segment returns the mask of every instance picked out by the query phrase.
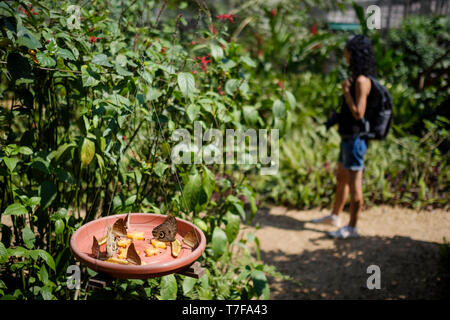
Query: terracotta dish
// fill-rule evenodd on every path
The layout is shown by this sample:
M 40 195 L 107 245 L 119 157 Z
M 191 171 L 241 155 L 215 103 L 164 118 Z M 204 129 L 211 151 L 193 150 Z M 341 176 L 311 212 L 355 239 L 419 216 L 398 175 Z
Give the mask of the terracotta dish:
M 130 231 L 145 231 L 145 240 L 138 240 L 134 242 L 137 250 L 141 259 L 146 264 L 140 265 L 128 265 L 116 264 L 100 260 L 93 257 L 92 250 L 93 236 L 99 239 L 106 235 L 106 231 L 108 226 L 113 224 L 118 218 L 123 219 L 127 214 L 122 214 L 105 217 L 89 222 L 78 229 L 72 236 L 70 242 L 70 246 L 73 254 L 77 260 L 94 271 L 108 275 L 115 278 L 140 279 L 158 277 L 179 271 L 187 267 L 200 257 L 206 246 L 206 238 L 202 231 L 197 227 L 191 223 L 182 219 L 176 218 L 178 230 L 176 237 L 182 244 L 181 251 L 177 258 L 172 256 L 170 245 L 158 255 L 149 257 L 145 255 L 144 250 L 150 246 L 150 239 L 153 239 L 152 232 L 153 228 L 162 223 L 167 216 L 154 214 L 140 213 L 130 213 Z M 200 242 L 194 250 L 182 242 L 183 236 L 194 228 Z M 105 245 L 101 245 L 100 250 L 105 252 Z

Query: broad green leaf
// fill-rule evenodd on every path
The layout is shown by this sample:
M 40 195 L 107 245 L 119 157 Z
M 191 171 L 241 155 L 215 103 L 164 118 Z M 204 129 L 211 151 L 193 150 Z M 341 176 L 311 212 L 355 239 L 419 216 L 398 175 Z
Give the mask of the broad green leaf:
M 194 224 L 198 227 L 204 232 L 207 232 L 208 231 L 208 227 L 206 223 L 201 219 L 199 218 L 195 218 L 194 220 Z
M 257 295 L 259 296 L 257 297 L 261 297 L 266 300 L 270 298 L 270 291 L 266 276 L 265 276 L 264 272 L 263 272 L 259 270 L 253 270 L 251 274 L 252 281 Z
M 283 102 L 281 100 L 277 99 L 273 104 L 272 110 L 275 117 L 280 118 L 284 116 L 285 110 L 285 106 Z
M 34 245 L 35 239 L 36 241 L 34 233 L 29 227 L 24 227 L 22 231 L 22 235 L 23 241 L 25 245 L 28 249 L 32 249 Z
M 168 165 L 162 162 L 158 162 L 153 169 L 156 175 L 161 178 L 162 177 L 163 177 L 165 171 L 168 167 Z
M 218 227 L 216 227 L 213 232 L 212 237 L 212 247 L 214 254 L 215 258 L 218 258 L 224 254 L 227 249 L 227 236 L 223 230 Z
M 236 79 L 230 79 L 226 82 L 225 86 L 225 90 L 228 95 L 234 96 L 235 93 L 239 86 L 240 81 Z
M 1 264 L 5 263 L 8 259 L 9 257 L 8 252 L 3 242 L 0 242 L 0 264 Z
M 95 86 L 100 83 L 99 79 L 99 75 L 97 74 L 89 68 L 88 67 L 87 65 L 83 65 L 81 68 L 82 76 L 82 82 L 84 87 L 90 87 Z
M 123 67 L 118 64 L 116 64 L 115 67 L 117 73 L 122 76 L 132 76 L 133 74 L 134 73 L 130 72 Z
M 296 106 L 296 99 L 295 97 L 290 91 L 286 90 L 285 92 L 287 100 L 291 109 L 294 109 Z
M 33 154 L 32 148 L 31 150 L 29 147 L 23 146 L 19 148 L 19 152 L 24 155 L 29 155 Z
M 174 275 L 172 274 L 165 276 L 161 277 L 161 281 L 160 284 L 161 288 L 160 292 L 161 296 L 161 299 L 166 300 L 175 300 L 177 295 L 177 282 Z
M 197 282 L 197 279 L 195 278 L 188 277 L 186 276 L 182 283 L 183 293 L 185 295 L 189 293 L 194 287 Z
M 89 139 L 88 138 L 84 138 L 83 145 L 82 145 L 80 157 L 82 162 L 83 166 L 88 166 L 92 160 L 95 154 L 95 143 Z
M 29 252 L 28 250 L 20 246 L 18 246 L 14 248 L 8 248 L 7 251 L 7 255 L 12 256 L 18 257 L 27 256 Z
M 203 190 L 204 190 L 207 196 L 208 202 L 215 188 L 216 181 L 215 176 L 206 166 L 203 167 L 202 184 Z
M 199 115 L 200 111 L 200 106 L 197 104 L 190 104 L 187 108 L 187 114 L 189 118 L 192 122 L 196 120 L 198 115 Z
M 226 216 L 225 217 L 227 221 L 226 223 L 225 232 L 227 236 L 228 242 L 232 243 L 236 238 L 239 232 L 240 222 L 240 217 L 237 215 L 230 212 L 227 212 Z
M 211 53 L 212 57 L 217 61 L 222 59 L 223 57 L 223 50 L 220 46 L 213 44 L 210 45 Z
M 18 203 L 14 203 L 14 204 L 9 205 L 6 209 L 3 214 L 6 215 L 20 215 L 27 214 L 28 212 L 28 211 L 23 205 Z
M 3 160 L 10 171 L 11 172 L 13 172 L 17 164 L 20 160 L 19 158 L 15 158 L 3 157 Z
M 48 181 L 44 181 L 41 186 L 40 190 L 41 204 L 43 210 L 44 210 L 49 207 L 56 197 L 58 191 L 56 185 L 52 182 Z
M 95 64 L 108 67 L 112 67 L 113 65 L 108 61 L 108 57 L 104 54 L 98 54 L 92 57 L 92 63 Z
M 250 57 L 246 56 L 242 56 L 241 55 L 240 60 L 250 67 L 255 68 L 257 65 L 256 64 Z
M 58 162 L 60 158 L 64 153 L 67 150 L 71 148 L 76 146 L 76 144 L 74 143 L 66 143 L 61 145 L 60 145 L 57 150 L 55 154 L 53 160 L 54 158 L 55 162 Z
M 51 57 L 45 53 L 43 52 L 37 52 L 36 55 L 36 57 L 40 65 L 44 67 L 53 67 L 56 65 L 56 61 Z
M 178 74 L 177 82 L 181 92 L 184 96 L 188 96 L 194 93 L 195 91 L 195 79 L 193 75 L 190 73 L 182 72 Z
M 25 46 L 29 49 L 38 49 L 42 47 L 41 43 L 30 33 L 28 32 L 18 37 L 16 43 L 17 45 L 21 45 Z
M 51 288 L 47 286 L 45 286 L 41 288 L 40 292 L 44 300 L 52 300 L 53 296 L 53 294 L 51 292 Z
M 244 106 L 243 109 L 243 115 L 245 120 L 248 124 L 255 125 L 258 120 L 259 115 L 257 110 L 252 106 Z
M 42 282 L 42 284 L 43 282 L 45 286 L 46 285 L 48 284 L 48 273 L 45 266 L 46 265 L 42 265 L 40 269 L 39 277 Z
M 189 179 L 183 190 L 183 196 L 184 200 L 183 201 L 187 207 L 188 211 L 193 211 L 199 202 L 201 196 L 202 188 L 202 178 L 198 172 L 199 171 L 195 171 L 195 172 L 190 174 L 188 179 Z
M 58 48 L 57 55 L 63 59 L 66 60 L 72 60 L 72 61 L 76 60 L 72 52 L 66 49 L 60 48 Z
M 42 258 L 50 268 L 54 271 L 56 271 L 55 268 L 55 263 L 53 258 L 47 251 L 40 249 L 38 249 L 33 251 L 37 252 L 38 256 Z

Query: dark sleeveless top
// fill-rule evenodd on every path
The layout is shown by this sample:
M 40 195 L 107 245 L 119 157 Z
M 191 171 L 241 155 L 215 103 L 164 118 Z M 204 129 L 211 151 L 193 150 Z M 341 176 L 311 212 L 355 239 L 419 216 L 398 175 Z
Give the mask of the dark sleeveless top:
M 357 136 L 362 132 L 364 132 L 364 128 L 365 128 L 363 120 L 356 120 L 350 110 L 350 109 L 346 103 L 344 96 L 342 96 L 341 110 L 339 114 L 338 121 L 338 131 L 342 138 L 353 138 Z M 371 108 L 374 103 L 376 103 L 376 90 L 372 90 L 373 86 L 372 79 L 371 82 L 371 89 L 367 99 L 366 109 Z M 355 81 L 351 81 L 350 93 L 355 103 L 356 103 L 356 93 L 355 95 L 356 88 Z

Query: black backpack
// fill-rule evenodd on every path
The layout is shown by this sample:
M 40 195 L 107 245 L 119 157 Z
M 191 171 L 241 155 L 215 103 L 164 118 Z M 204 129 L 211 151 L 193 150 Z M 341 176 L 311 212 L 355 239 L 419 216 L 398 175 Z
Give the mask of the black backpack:
M 379 140 L 385 139 L 389 130 L 390 129 L 393 115 L 392 106 L 392 99 L 387 89 L 371 76 L 369 76 L 374 86 L 372 88 L 375 92 L 376 101 L 367 106 L 364 119 L 365 131 L 360 134 L 360 136 L 368 139 Z

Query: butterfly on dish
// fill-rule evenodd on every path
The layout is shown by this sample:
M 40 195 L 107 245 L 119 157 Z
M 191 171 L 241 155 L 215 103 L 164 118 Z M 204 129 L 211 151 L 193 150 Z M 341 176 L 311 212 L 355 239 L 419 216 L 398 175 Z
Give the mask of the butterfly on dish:
M 164 222 L 153 229 L 152 232 L 153 237 L 160 241 L 169 242 L 175 241 L 175 237 L 178 231 L 176 218 L 172 215 L 168 215 Z

